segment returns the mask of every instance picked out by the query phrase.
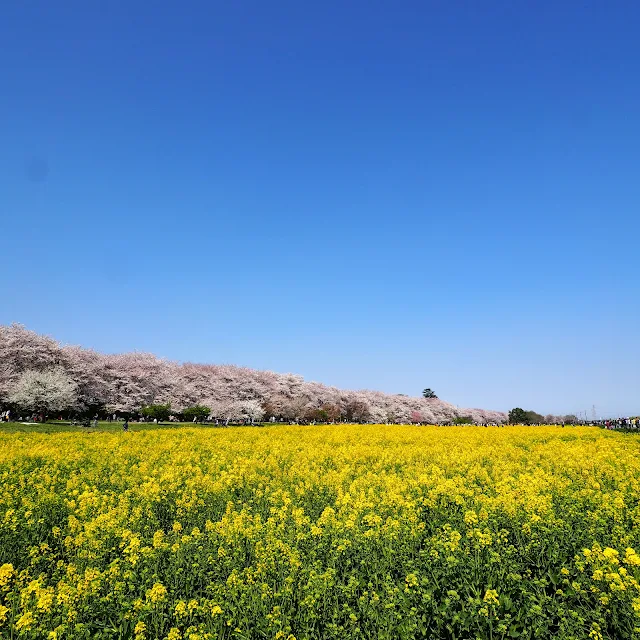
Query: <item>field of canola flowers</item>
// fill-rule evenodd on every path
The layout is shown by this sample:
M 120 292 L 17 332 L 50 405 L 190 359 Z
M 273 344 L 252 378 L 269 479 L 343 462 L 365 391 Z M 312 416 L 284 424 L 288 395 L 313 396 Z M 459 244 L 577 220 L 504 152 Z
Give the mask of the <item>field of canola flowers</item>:
M 122 433 L 0 434 L 0 638 L 65 639 L 242 639 L 585 638 L 640 638 L 640 439 L 592 428 L 337 426 L 175 430 Z

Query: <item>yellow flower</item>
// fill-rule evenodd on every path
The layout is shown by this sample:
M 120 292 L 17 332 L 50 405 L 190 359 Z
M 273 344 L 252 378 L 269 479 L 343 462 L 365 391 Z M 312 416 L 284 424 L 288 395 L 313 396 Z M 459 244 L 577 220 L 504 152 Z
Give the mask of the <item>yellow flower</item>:
M 34 618 L 32 612 L 25 612 L 18 620 L 16 624 L 16 629 L 20 631 L 23 630 L 30 630 L 34 623 Z
M 478 515 L 473 511 L 467 511 L 464 516 L 464 520 L 466 524 L 471 525 L 477 524 L 479 520 Z
M 165 535 L 163 531 L 159 530 L 154 533 L 154 534 L 152 543 L 154 548 L 160 548 L 164 546 L 164 539 Z
M 499 605 L 498 594 L 496 590 L 487 589 L 483 599 L 485 603 L 495 605 Z
M 592 623 L 591 629 L 589 633 L 589 638 L 591 638 L 594 640 L 603 640 L 603 637 L 601 631 L 601 627 L 596 623 Z
M 633 548 L 627 548 L 625 552 L 625 563 L 632 566 L 636 566 L 640 565 L 640 557 Z
M 167 590 L 165 586 L 160 583 L 155 583 L 152 588 L 147 591 L 146 595 L 148 600 L 153 603 L 158 603 L 164 601 L 167 595 Z
M 144 622 L 140 621 L 136 624 L 136 625 L 134 629 L 134 633 L 137 638 L 141 640 L 145 636 L 146 630 L 146 626 Z
M 7 617 L 7 613 L 11 610 L 9 608 L 3 605 L 0 605 L 0 625 L 3 624 Z
M 4 587 L 8 584 L 10 580 L 13 575 L 14 571 L 13 565 L 8 563 L 4 563 L 0 568 L 0 587 Z
M 166 635 L 166 640 L 180 640 L 182 636 L 180 631 L 178 628 L 174 627 L 172 628 L 171 628 L 167 636 Z
M 405 580 L 407 584 L 407 586 L 412 587 L 413 587 L 418 585 L 418 579 L 416 575 L 412 573 L 411 573 L 406 576 Z

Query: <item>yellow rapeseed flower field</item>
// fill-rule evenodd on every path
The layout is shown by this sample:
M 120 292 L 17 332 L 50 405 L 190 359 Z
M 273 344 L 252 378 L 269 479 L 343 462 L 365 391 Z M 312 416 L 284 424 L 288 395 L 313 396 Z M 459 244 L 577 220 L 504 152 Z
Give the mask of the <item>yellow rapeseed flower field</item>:
M 640 439 L 594 428 L 528 427 L 335 426 L 173 430 L 113 433 L 0 434 L 0 638 L 59 639 L 253 639 L 576 638 L 640 638 Z

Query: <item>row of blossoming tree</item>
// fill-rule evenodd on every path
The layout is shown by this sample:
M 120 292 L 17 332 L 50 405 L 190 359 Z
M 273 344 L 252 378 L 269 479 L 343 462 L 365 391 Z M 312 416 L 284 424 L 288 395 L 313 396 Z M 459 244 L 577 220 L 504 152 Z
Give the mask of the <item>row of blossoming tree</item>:
M 387 423 L 451 423 L 462 416 L 476 423 L 503 423 L 507 418 L 504 413 L 477 409 L 460 409 L 437 398 L 418 398 L 366 390 L 356 391 L 344 390 L 314 382 L 306 382 L 301 376 L 263 371 L 229 365 L 213 365 L 173 362 L 145 353 L 105 354 L 76 346 L 63 345 L 55 340 L 15 324 L 0 327 L 0 405 L 20 411 L 38 411 L 45 414 L 100 414 L 139 415 L 142 408 L 157 404 L 169 404 L 176 415 L 195 406 L 208 407 L 210 417 L 225 421 L 275 419 L 288 421 L 311 420 L 326 422 L 345 421 Z

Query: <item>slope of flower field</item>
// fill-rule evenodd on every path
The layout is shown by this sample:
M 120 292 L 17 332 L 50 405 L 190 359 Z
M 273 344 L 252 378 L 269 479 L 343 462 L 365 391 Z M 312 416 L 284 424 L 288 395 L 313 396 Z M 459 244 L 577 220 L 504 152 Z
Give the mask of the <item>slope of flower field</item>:
M 346 638 L 640 638 L 640 457 L 637 437 L 587 428 L 435 428 L 343 425 L 327 427 L 279 427 L 255 429 L 149 431 L 132 433 L 0 434 L 0 637 L 21 638 L 309 639 Z

